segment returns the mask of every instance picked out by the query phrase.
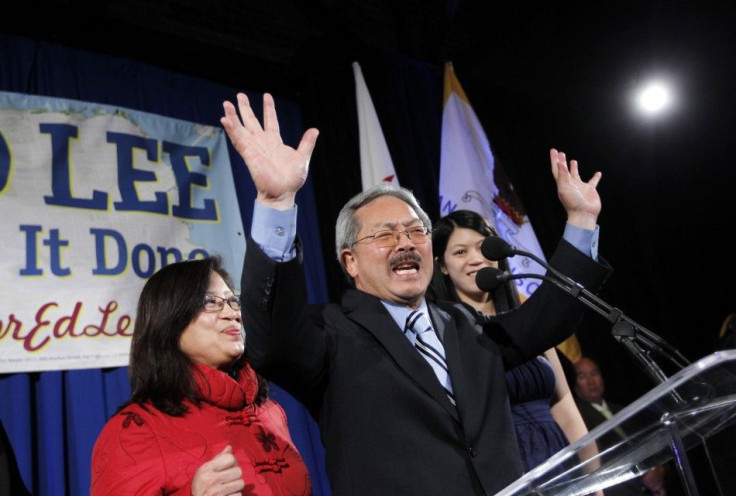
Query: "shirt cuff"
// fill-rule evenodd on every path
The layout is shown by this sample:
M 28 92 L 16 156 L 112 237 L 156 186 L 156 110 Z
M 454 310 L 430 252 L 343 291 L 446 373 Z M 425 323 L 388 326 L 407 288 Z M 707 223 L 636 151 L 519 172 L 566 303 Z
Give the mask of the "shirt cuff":
M 594 260 L 598 261 L 599 226 L 597 224 L 594 230 L 586 229 L 566 223 L 563 238 L 583 253 L 589 256 Z
M 282 262 L 292 260 L 296 255 L 294 244 L 296 233 L 297 206 L 287 210 L 279 210 L 263 205 L 255 201 L 251 229 L 251 236 L 268 257 L 275 261 Z

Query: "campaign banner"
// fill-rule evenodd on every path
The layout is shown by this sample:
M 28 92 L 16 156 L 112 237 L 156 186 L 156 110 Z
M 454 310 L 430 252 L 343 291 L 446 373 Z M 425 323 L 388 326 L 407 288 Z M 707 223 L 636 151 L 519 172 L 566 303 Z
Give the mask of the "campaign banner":
M 0 311 L 0 373 L 108 367 L 127 365 L 138 297 L 148 277 L 172 262 L 220 254 L 238 286 L 245 248 L 243 228 L 223 129 L 129 109 L 68 99 L 0 92 Z

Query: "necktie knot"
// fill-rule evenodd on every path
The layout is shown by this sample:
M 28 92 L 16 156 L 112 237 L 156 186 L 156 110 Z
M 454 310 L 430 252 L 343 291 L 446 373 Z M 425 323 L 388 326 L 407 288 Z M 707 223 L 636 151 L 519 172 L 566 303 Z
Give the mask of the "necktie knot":
M 431 322 L 425 313 L 417 310 L 414 310 L 408 315 L 405 332 L 410 331 L 417 336 L 424 334 L 426 332 L 433 330 Z

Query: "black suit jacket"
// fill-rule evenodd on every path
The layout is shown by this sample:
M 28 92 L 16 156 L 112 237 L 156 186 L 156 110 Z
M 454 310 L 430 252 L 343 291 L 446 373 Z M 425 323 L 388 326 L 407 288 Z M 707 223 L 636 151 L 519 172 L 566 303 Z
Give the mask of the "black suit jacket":
M 242 280 L 243 314 L 249 359 L 255 369 L 299 399 L 317 420 L 326 450 L 326 466 L 334 495 L 492 495 L 520 476 L 522 471 L 513 431 L 503 371 L 537 355 L 571 335 L 585 307 L 552 285 L 542 284 L 520 310 L 499 316 L 482 328 L 462 305 L 428 305 L 434 326 L 442 337 L 458 408 L 452 406 L 427 362 L 418 355 L 378 298 L 356 290 L 347 291 L 341 305 L 308 306 L 301 255 L 287 263 L 272 262 L 252 240 L 248 242 Z M 596 288 L 608 274 L 608 268 L 591 260 L 563 240 L 550 263 L 589 288 Z
M 605 416 L 601 413 L 589 402 L 581 399 L 576 396 L 575 401 L 582 418 L 589 431 L 608 420 Z M 599 449 L 617 444 L 621 441 L 626 440 L 626 437 L 621 435 L 617 430 L 611 430 L 610 432 L 602 436 L 599 441 Z M 620 411 L 623 407 L 621 405 L 607 401 L 608 407 L 614 415 Z
M 592 406 L 590 402 L 581 399 L 575 396 L 575 401 L 587 428 L 591 430 L 607 420 L 605 416 Z M 619 404 L 606 401 L 609 408 L 614 415 L 619 412 L 623 407 Z

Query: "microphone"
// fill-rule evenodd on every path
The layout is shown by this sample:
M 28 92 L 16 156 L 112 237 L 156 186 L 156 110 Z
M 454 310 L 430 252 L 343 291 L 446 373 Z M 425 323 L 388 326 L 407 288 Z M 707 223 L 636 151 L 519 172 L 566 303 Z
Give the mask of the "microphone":
M 488 236 L 481 244 L 481 252 L 486 259 L 493 261 L 499 261 L 518 254 L 529 258 L 533 260 L 552 274 L 569 285 L 582 288 L 582 286 L 554 268 L 539 257 L 532 253 L 521 250 L 507 242 L 499 236 Z M 515 276 L 509 275 L 511 279 L 522 279 L 522 275 Z M 530 277 L 538 278 L 545 279 L 536 274 L 529 274 Z M 500 281 L 497 286 L 509 279 L 505 279 Z M 488 275 L 483 277 L 491 278 Z
M 493 267 L 485 267 L 477 272 L 475 278 L 476 284 L 481 291 L 488 292 L 493 292 L 504 282 L 509 279 L 505 277 L 505 273 Z
M 636 339 L 650 349 L 662 355 L 679 367 L 684 368 L 689 364 L 688 360 L 676 349 L 659 336 L 630 319 L 617 308 L 610 305 L 587 290 L 580 284 L 560 272 L 532 253 L 521 250 L 509 244 L 499 236 L 490 236 L 481 243 L 481 251 L 484 257 L 495 262 L 518 254 L 531 258 L 555 277 L 530 273 L 522 274 L 513 274 L 491 267 L 482 268 L 476 275 L 476 283 L 479 289 L 488 292 L 493 291 L 508 280 L 528 278 L 539 279 L 552 283 L 604 317 L 613 324 L 612 334 L 615 339 L 620 342 L 644 365 L 644 369 L 657 384 L 666 381 L 666 376 L 646 354 L 633 343 Z
M 536 274 L 512 274 L 506 271 L 502 271 L 493 267 L 484 267 L 477 272 L 475 281 L 478 288 L 485 292 L 490 292 L 494 291 L 504 283 L 510 280 L 527 278 L 527 277 L 539 279 L 549 280 L 554 283 L 555 281 L 550 278 Z
M 499 236 L 489 236 L 481 243 L 481 252 L 486 259 L 493 261 L 499 261 L 514 256 L 517 252 L 516 247 L 509 244 Z

